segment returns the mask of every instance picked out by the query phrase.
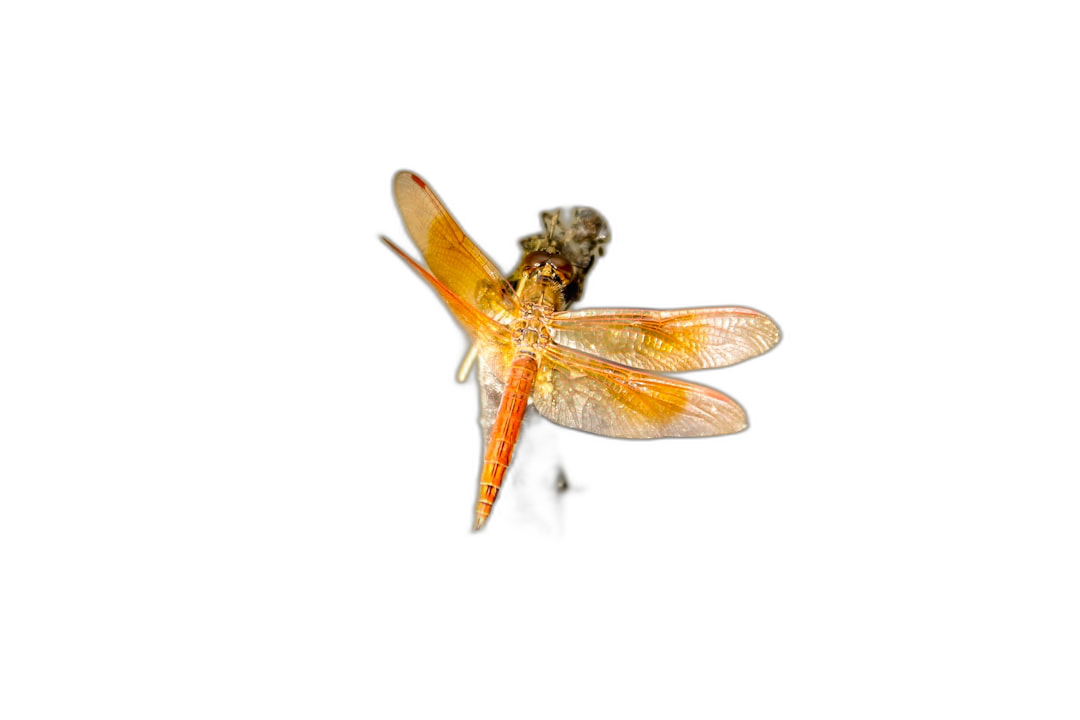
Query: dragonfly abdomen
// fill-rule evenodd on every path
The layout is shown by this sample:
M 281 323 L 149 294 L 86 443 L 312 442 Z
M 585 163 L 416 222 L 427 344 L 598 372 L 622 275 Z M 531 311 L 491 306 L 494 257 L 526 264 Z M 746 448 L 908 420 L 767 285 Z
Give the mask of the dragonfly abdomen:
M 485 456 L 476 511 L 476 523 L 473 530 L 479 530 L 489 516 L 512 456 L 514 446 L 518 437 L 522 420 L 527 409 L 538 366 L 535 356 L 530 352 L 523 352 L 516 355 L 512 363 L 499 408 L 492 427 Z

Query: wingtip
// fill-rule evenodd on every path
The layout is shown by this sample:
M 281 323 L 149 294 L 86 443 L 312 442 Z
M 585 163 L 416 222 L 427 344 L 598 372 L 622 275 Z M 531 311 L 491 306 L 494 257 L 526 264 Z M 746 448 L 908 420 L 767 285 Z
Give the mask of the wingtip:
M 379 237 L 384 243 L 387 246 L 393 251 L 399 255 L 403 257 L 407 257 L 407 255 L 402 249 L 389 239 L 387 237 L 380 235 Z
M 416 173 L 406 169 L 404 169 L 397 172 L 394 177 L 395 186 L 411 182 L 418 186 L 422 189 L 427 190 L 428 188 L 427 183 Z
M 772 331 L 769 337 L 769 344 L 768 349 L 771 349 L 777 345 L 782 338 L 782 332 L 775 320 L 770 317 L 766 316 Z
M 383 245 L 385 245 L 391 249 L 400 257 L 411 264 L 415 264 L 416 261 L 409 257 L 408 253 L 394 243 L 385 235 L 379 235 L 379 240 L 381 240 Z

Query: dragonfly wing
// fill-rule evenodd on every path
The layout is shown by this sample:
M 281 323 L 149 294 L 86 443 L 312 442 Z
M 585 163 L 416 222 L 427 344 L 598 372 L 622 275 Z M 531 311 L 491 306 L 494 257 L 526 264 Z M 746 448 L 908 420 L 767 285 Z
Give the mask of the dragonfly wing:
M 394 192 L 397 204 L 409 234 L 421 252 L 432 273 L 456 294 L 477 307 L 488 316 L 501 321 L 517 314 L 518 302 L 513 288 L 495 265 L 462 230 L 430 187 L 416 174 L 403 170 L 394 178 Z
M 662 311 L 639 309 L 594 309 L 555 313 L 550 326 L 553 338 L 561 345 L 640 369 L 662 372 L 674 372 L 727 366 L 764 353 L 780 341 L 779 329 L 768 316 L 749 308 L 735 307 L 717 307 Z
M 480 311 L 475 306 L 461 298 L 438 278 L 416 262 L 387 238 L 383 237 L 383 241 L 435 289 L 457 320 L 471 337 L 480 357 L 499 378 L 505 378 L 508 372 L 512 351 L 511 335 L 508 328 Z
M 555 313 L 551 326 L 552 336 L 559 344 L 633 367 L 661 372 L 682 372 L 733 365 L 769 351 L 780 341 L 780 329 L 767 314 L 748 308 L 700 308 L 692 310 L 621 310 L 609 309 L 583 310 Z
M 579 351 L 552 344 L 544 350 L 532 396 L 537 411 L 549 420 L 568 427 L 607 436 L 627 438 L 692 437 L 733 433 L 744 429 L 747 423 L 744 411 L 734 400 L 713 389 L 675 379 L 653 375 L 600 359 Z

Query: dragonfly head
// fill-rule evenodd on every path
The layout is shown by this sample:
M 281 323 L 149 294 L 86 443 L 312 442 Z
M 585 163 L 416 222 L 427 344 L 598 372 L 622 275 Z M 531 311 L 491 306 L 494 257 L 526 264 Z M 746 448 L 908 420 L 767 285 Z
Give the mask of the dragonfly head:
M 535 251 L 527 254 L 523 259 L 520 270 L 522 276 L 538 278 L 542 280 L 547 279 L 556 283 L 561 287 L 565 287 L 574 277 L 575 269 L 572 263 L 560 255 L 547 253 L 542 251 Z

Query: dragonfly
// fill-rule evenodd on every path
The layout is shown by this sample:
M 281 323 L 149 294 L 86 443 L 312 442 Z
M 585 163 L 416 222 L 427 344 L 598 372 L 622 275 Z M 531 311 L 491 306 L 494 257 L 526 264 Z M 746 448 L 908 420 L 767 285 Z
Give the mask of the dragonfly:
M 473 342 L 466 364 L 474 356 L 503 384 L 502 396 L 487 439 L 473 528 L 479 531 L 488 520 L 510 463 L 524 416 L 530 405 L 542 416 L 562 426 L 606 436 L 632 439 L 715 436 L 739 432 L 747 427 L 746 413 L 736 401 L 715 389 L 659 374 L 728 366 L 764 353 L 780 340 L 779 328 L 767 315 L 746 307 L 712 307 L 669 310 L 633 309 L 566 310 L 566 293 L 582 270 L 562 255 L 536 250 L 523 257 L 514 286 L 459 226 L 430 186 L 416 173 L 401 171 L 393 178 L 395 200 L 408 232 L 426 262 L 426 268 L 384 236 L 381 240 L 433 288 Z

